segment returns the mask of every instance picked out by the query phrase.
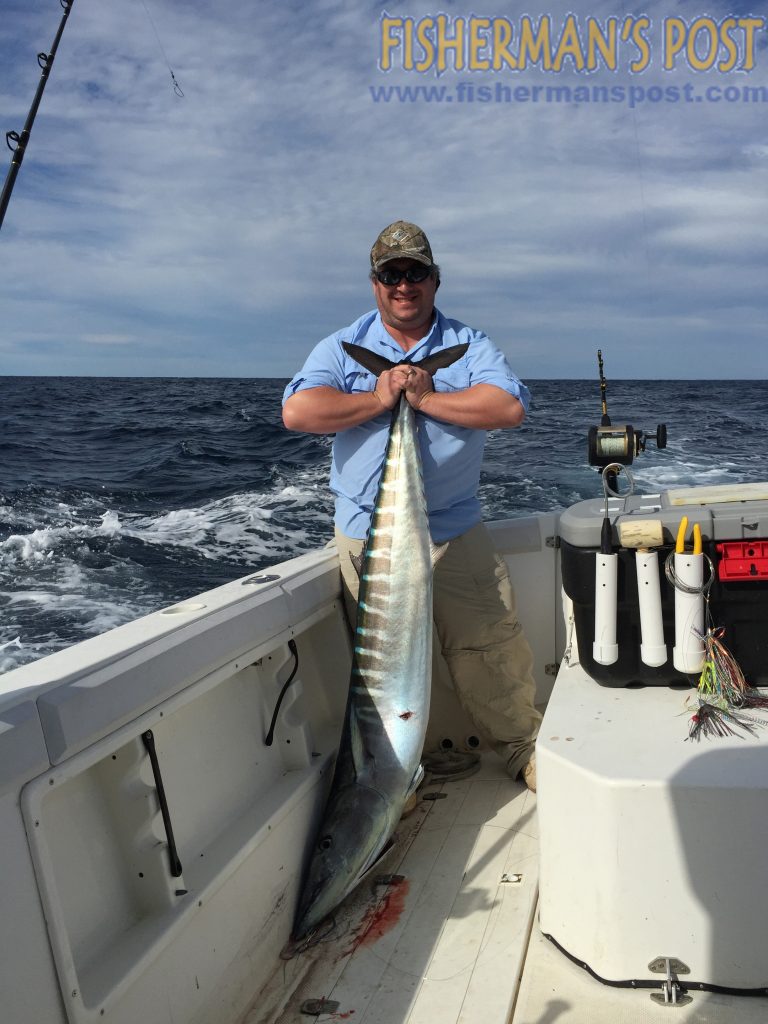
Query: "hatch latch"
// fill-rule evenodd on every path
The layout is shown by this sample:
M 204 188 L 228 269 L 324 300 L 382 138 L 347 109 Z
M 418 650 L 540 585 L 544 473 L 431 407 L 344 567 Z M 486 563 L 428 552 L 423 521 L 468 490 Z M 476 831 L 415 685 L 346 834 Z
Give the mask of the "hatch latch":
M 648 969 L 653 973 L 665 975 L 665 979 L 661 986 L 661 991 L 651 993 L 651 999 L 659 1004 L 669 1006 L 682 1006 L 691 1002 L 692 998 L 685 993 L 685 989 L 681 986 L 677 976 L 691 973 L 689 969 L 680 959 L 667 957 L 657 957 L 648 965 Z

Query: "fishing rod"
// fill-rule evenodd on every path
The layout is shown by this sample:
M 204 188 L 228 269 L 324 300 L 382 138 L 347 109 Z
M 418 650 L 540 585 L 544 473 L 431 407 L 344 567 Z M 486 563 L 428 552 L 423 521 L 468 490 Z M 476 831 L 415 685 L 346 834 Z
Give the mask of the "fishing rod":
M 21 133 L 12 130 L 6 132 L 6 142 L 13 155 L 0 198 L 0 228 L 1 228 L 13 188 L 24 157 L 32 128 L 66 23 L 75 0 L 59 0 L 64 12 L 50 52 L 37 54 L 37 60 L 42 73 L 29 113 Z

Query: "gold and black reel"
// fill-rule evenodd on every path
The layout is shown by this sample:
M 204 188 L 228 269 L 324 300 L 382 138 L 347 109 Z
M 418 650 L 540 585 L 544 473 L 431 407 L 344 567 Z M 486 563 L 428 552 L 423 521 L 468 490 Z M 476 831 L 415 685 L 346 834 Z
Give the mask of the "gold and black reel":
M 589 464 L 597 467 L 599 471 L 611 463 L 629 466 L 640 452 L 645 451 L 647 440 L 654 440 L 659 451 L 667 446 L 667 430 L 665 424 L 658 424 L 655 433 L 651 434 L 635 429 L 629 424 L 613 425 L 608 414 L 606 397 L 607 383 L 604 374 L 602 352 L 597 350 L 600 381 L 602 413 L 600 425 L 589 428 L 588 437 L 588 458 Z

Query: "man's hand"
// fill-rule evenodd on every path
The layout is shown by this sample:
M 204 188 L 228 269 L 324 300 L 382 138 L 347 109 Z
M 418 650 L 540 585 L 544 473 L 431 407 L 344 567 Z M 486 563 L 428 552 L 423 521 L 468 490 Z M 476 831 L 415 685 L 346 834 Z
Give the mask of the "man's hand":
M 414 409 L 418 408 L 425 394 L 434 390 L 432 376 L 425 370 L 415 365 L 408 368 L 404 387 L 407 401 Z
M 389 370 L 383 371 L 378 378 L 375 389 L 384 407 L 392 410 L 398 402 L 402 391 L 406 390 L 409 379 L 409 374 L 413 374 L 413 369 L 403 365 L 398 365 Z

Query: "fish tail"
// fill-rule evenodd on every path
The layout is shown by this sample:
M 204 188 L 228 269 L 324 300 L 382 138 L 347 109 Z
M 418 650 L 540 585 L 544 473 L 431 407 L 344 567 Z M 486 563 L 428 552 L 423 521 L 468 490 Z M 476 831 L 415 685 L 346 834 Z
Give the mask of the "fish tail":
M 380 355 L 353 343 L 342 342 L 342 346 L 345 350 L 352 358 L 366 369 L 373 373 L 378 377 L 381 373 L 394 367 L 396 363 Z
M 395 362 L 388 359 L 361 346 L 352 343 L 342 342 L 342 347 L 353 359 L 378 377 L 381 373 L 398 365 L 409 364 L 410 360 L 406 359 Z M 462 357 L 469 348 L 469 343 L 453 346 L 427 357 L 422 361 L 411 364 L 423 368 L 432 375 L 439 369 L 448 367 Z

